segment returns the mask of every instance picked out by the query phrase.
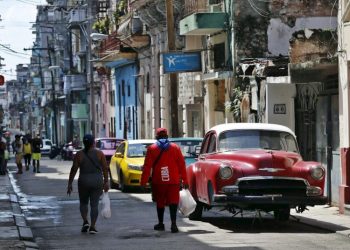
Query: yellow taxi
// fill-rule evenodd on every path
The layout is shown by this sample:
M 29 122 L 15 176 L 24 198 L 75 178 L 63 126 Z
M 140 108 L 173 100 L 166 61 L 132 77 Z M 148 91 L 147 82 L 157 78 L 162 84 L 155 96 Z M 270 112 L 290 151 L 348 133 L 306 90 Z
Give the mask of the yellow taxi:
M 141 173 L 142 175 L 144 161 L 147 149 L 148 146 L 156 142 L 156 140 L 146 139 L 142 140 L 126 140 L 122 142 L 117 148 L 114 155 L 112 156 L 109 167 L 110 171 L 110 184 L 111 188 L 119 188 L 123 192 L 127 191 L 128 188 L 133 187 L 139 187 L 140 185 Z

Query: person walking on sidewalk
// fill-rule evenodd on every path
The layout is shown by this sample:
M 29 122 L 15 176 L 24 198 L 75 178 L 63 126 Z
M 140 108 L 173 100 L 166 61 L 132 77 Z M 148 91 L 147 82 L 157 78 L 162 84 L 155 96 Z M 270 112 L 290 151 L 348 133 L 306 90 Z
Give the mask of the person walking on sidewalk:
M 157 142 L 148 147 L 147 150 L 144 165 L 144 169 L 141 178 L 141 186 L 145 186 L 149 179 L 152 170 L 152 190 L 157 209 L 158 223 L 154 226 L 154 230 L 164 231 L 165 227 L 163 222 L 164 216 L 165 206 L 169 206 L 171 222 L 171 233 L 178 233 L 178 228 L 176 222 L 176 218 L 179 200 L 179 194 L 181 183 L 186 190 L 188 188 L 188 184 L 185 163 L 180 147 L 174 143 L 170 143 L 168 139 L 167 129 L 163 128 L 158 128 L 156 131 L 156 136 Z
M 73 189 L 72 184 L 77 171 L 79 168 L 78 189 L 80 204 L 80 211 L 83 221 L 83 225 L 80 232 L 86 232 L 89 230 L 89 234 L 96 234 L 97 232 L 95 225 L 98 217 L 98 206 L 100 197 L 103 191 L 107 193 L 109 189 L 108 178 L 108 168 L 105 156 L 102 151 L 95 149 L 94 144 L 94 137 L 90 134 L 86 134 L 83 139 L 84 149 L 78 151 L 73 161 L 73 164 L 70 171 L 67 189 L 67 194 L 70 195 Z M 90 216 L 91 226 L 88 221 L 89 200 L 90 202 Z
M 41 151 L 41 147 L 43 146 L 43 142 L 41 138 L 40 139 L 40 134 L 37 134 L 35 138 L 33 139 L 32 140 L 32 157 L 33 173 L 40 173 L 40 169 Z
M 15 140 L 13 144 L 14 148 L 15 157 L 15 161 L 18 169 L 17 174 L 21 174 L 23 173 L 22 168 L 23 149 L 23 144 L 21 140 L 21 135 L 15 135 Z
M 0 143 L 0 175 L 6 175 L 7 171 L 6 152 L 7 151 L 6 146 L 6 140 L 5 142 L 1 136 Z
M 30 144 L 28 139 L 26 138 L 24 138 L 24 142 L 23 146 L 24 156 L 25 168 L 27 172 L 30 168 L 30 164 L 32 155 L 32 151 L 31 144 Z

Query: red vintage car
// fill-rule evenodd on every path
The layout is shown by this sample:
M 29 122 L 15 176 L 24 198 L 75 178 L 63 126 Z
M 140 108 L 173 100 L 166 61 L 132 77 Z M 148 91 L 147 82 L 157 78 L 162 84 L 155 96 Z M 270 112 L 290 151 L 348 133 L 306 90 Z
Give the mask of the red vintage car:
M 304 161 L 300 155 L 294 133 L 287 127 L 273 124 L 251 123 L 233 123 L 219 125 L 212 128 L 205 135 L 197 162 L 193 163 L 187 168 L 190 190 L 197 203 L 195 211 L 190 215 L 190 219 L 201 219 L 203 208 L 209 209 L 215 206 L 220 206 L 235 214 L 240 211 L 247 210 L 254 210 L 270 212 L 274 212 L 274 218 L 281 220 L 288 220 L 290 215 L 290 209 L 295 207 L 297 212 L 303 212 L 307 206 L 327 204 L 327 199 L 324 195 L 325 169 L 320 163 L 311 161 Z

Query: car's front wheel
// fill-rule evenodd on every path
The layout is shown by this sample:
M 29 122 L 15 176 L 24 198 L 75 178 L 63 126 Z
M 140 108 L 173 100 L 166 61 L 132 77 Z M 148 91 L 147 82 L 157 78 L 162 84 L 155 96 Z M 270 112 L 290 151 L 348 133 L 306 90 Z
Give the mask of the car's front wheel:
M 288 207 L 284 208 L 281 208 L 274 210 L 274 218 L 281 221 L 288 221 L 290 216 L 290 208 Z
M 196 207 L 193 213 L 190 214 L 189 217 L 190 220 L 200 220 L 202 217 L 203 207 L 203 203 L 202 203 L 198 201 L 196 201 L 197 203 Z

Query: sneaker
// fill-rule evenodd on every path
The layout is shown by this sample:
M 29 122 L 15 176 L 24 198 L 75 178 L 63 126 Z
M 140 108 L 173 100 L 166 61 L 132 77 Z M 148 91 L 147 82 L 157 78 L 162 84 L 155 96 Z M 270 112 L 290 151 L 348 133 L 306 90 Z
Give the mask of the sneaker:
M 176 224 L 172 224 L 171 227 L 171 231 L 172 233 L 176 233 L 179 232 L 178 228 Z
M 33 173 L 36 173 L 36 167 L 33 168 Z
M 90 227 L 91 226 L 87 223 L 84 223 L 81 229 L 81 232 L 87 232 Z
M 154 230 L 160 231 L 164 231 L 165 229 L 165 227 L 163 223 L 159 223 L 154 226 Z
M 95 228 L 91 227 L 90 226 L 89 233 L 92 234 L 97 234 L 98 232 Z

